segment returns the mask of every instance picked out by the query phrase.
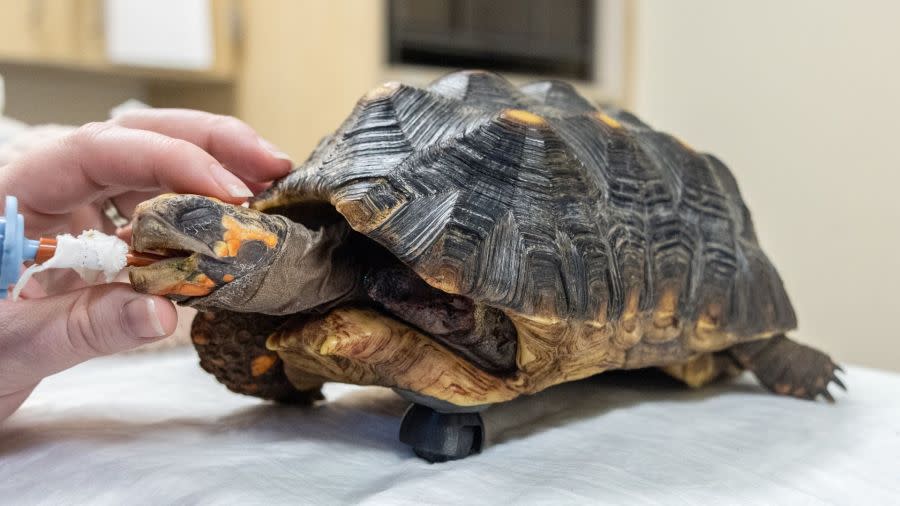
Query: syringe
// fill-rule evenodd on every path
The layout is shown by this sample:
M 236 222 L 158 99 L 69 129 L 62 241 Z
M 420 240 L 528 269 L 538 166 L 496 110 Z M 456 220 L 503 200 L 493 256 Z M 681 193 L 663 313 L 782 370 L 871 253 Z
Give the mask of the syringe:
M 126 265 L 139 267 L 146 266 L 167 258 L 163 256 L 150 253 L 139 252 L 130 249 L 126 255 Z M 38 241 L 38 245 L 36 253 L 33 259 L 35 263 L 42 263 L 50 259 L 55 254 L 57 243 L 55 238 L 42 237 Z
M 24 217 L 17 212 L 17 198 L 8 195 L 5 200 L 4 216 L 0 218 L 0 243 L 3 247 L 0 251 L 0 299 L 6 298 L 10 286 L 15 285 L 19 280 L 23 263 L 30 261 L 39 264 L 43 263 L 53 257 L 56 251 L 57 239 L 47 237 L 36 240 L 29 239 L 24 236 Z M 158 255 L 129 251 L 126 254 L 126 265 L 133 266 L 145 266 L 166 258 Z

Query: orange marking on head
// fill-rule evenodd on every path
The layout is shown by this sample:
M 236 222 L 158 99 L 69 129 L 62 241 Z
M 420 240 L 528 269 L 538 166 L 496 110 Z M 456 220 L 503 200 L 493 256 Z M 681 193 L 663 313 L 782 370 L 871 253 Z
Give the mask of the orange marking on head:
M 238 239 L 228 239 L 227 242 L 227 246 L 228 256 L 232 257 L 237 255 L 240 248 L 242 244 L 242 241 Z
M 519 109 L 507 109 L 502 112 L 502 117 L 516 123 L 532 126 L 542 126 L 547 124 L 546 120 L 540 116 L 525 110 Z
M 204 274 L 201 273 L 188 280 L 183 280 L 163 289 L 161 292 L 154 292 L 158 295 L 180 295 L 192 297 L 208 295 L 216 287 L 215 282 Z
M 230 282 L 234 280 L 234 276 L 230 274 L 225 274 L 223 277 L 223 281 L 228 282 Z
M 253 241 L 261 241 L 269 248 L 273 248 L 277 245 L 278 239 L 276 234 L 256 227 L 244 225 L 234 218 L 227 215 L 222 218 L 222 224 L 225 229 L 223 236 L 223 242 L 217 242 L 214 246 L 214 252 L 221 257 L 231 257 L 236 256 L 240 248 L 244 242 Z
M 220 257 L 224 257 L 231 256 L 229 253 L 229 249 L 228 244 L 222 241 L 218 241 L 213 245 L 213 250 L 216 255 Z
M 622 126 L 620 122 L 605 113 L 601 111 L 595 112 L 595 117 L 605 124 L 613 128 L 621 128 Z

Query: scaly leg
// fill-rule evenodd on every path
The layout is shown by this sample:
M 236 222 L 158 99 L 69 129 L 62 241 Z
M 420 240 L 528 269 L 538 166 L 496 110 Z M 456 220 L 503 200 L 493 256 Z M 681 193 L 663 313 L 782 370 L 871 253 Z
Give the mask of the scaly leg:
M 827 389 L 831 382 L 845 390 L 844 385 L 836 375 L 836 371 L 844 371 L 822 352 L 791 340 L 782 334 L 771 338 L 737 344 L 728 350 L 741 366 L 753 372 L 763 386 L 777 394 L 788 395 L 803 399 L 814 400 L 820 395 L 830 402 L 835 401 Z
M 320 392 L 322 381 L 312 377 L 297 386 L 288 379 L 281 358 L 274 352 L 265 348 L 266 339 L 289 317 L 283 317 L 216 310 L 200 312 L 195 318 L 191 330 L 192 340 L 200 358 L 201 367 L 234 392 L 292 404 L 309 404 L 323 398 Z

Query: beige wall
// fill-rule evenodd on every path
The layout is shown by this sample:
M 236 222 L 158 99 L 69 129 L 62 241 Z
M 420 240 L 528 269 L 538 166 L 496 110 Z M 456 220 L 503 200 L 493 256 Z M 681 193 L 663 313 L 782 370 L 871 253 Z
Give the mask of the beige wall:
M 145 87 L 136 79 L 54 69 L 5 64 L 0 66 L 0 72 L 6 83 L 6 99 L 5 115 L 15 118 L 30 124 L 52 123 L 79 124 L 107 119 L 110 109 L 129 99 L 144 100 L 146 95 Z
M 734 171 L 753 214 L 763 246 L 781 271 L 800 318 L 799 339 L 826 348 L 841 361 L 900 370 L 900 141 L 900 1 L 804 1 L 640 0 L 637 15 L 634 109 L 653 125 L 678 135 L 699 149 L 717 153 Z

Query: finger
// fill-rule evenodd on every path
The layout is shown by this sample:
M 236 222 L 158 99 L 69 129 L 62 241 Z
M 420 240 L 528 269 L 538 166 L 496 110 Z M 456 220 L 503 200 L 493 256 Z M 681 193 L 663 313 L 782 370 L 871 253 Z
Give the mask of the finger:
M 134 191 L 118 196 L 111 199 L 116 208 L 122 216 L 122 217 L 130 220 L 134 210 L 137 205 L 158 195 L 160 192 L 142 192 Z
M 92 358 L 124 351 L 159 339 L 172 333 L 176 327 L 177 317 L 174 305 L 165 298 L 140 294 L 122 282 L 73 291 L 62 295 L 30 300 L 0 302 L 0 321 L 4 322 L 4 334 L 0 336 L 0 396 L 17 391 L 45 377 Z
M 120 195 L 110 199 L 122 217 L 130 220 L 137 205 L 159 195 L 159 192 L 139 192 L 135 191 Z M 255 194 L 259 194 L 271 185 L 267 183 L 246 182 L 246 186 Z M 109 221 L 105 216 L 104 220 Z
M 152 131 L 171 137 L 185 140 L 203 148 L 243 180 L 251 182 L 267 182 L 281 177 L 291 170 L 292 164 L 288 156 L 263 139 L 248 125 L 234 117 L 218 115 L 200 111 L 177 109 L 146 109 L 126 112 L 114 118 L 114 122 L 125 127 Z
M 17 195 L 23 208 L 34 212 L 52 215 L 66 213 L 89 202 L 130 191 L 166 191 L 207 195 L 235 203 L 241 202 L 252 193 L 240 179 L 225 169 L 208 153 L 191 143 L 152 132 L 130 129 L 108 123 L 93 123 L 80 128 L 71 134 L 40 149 L 30 151 L 6 167 L 0 176 L 0 187 L 8 193 Z
M 122 240 L 128 244 L 132 244 L 133 229 L 132 224 L 129 224 L 124 227 L 120 228 L 115 231 L 115 235 Z

